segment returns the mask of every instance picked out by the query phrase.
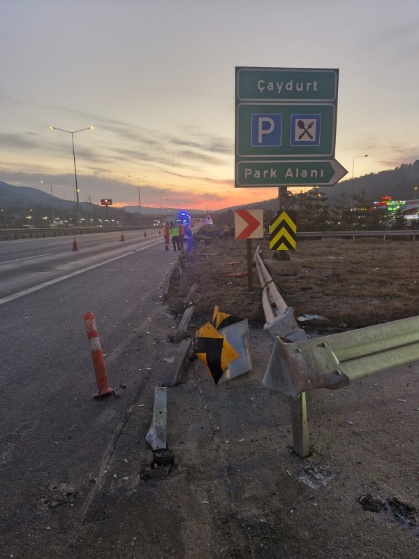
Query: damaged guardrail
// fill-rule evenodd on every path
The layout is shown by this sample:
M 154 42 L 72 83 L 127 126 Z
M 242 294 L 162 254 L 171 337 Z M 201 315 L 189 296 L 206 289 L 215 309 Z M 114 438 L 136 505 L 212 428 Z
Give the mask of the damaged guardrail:
M 294 342 L 307 339 L 306 332 L 298 326 L 294 316 L 293 309 L 287 305 L 279 292 L 273 279 L 267 270 L 260 255 L 260 247 L 258 246 L 254 258 L 262 290 L 262 301 L 266 322 L 264 328 L 274 341 L 278 337 L 283 337 Z M 293 439 L 293 445 L 294 451 L 302 457 L 306 457 L 309 455 L 306 398 L 305 392 L 302 392 L 298 397 L 290 398 L 291 416 Z
M 306 391 L 320 388 L 337 389 L 347 386 L 351 381 L 378 372 L 419 360 L 419 316 L 308 340 L 304 330 L 295 329 L 296 322 L 291 308 L 286 306 L 264 266 L 258 248 L 255 258 L 263 293 L 266 323 L 264 328 L 275 340 L 270 360 L 262 382 L 264 386 L 290 397 L 293 438 L 293 450 L 302 457 L 309 456 L 306 398 Z
M 260 249 L 258 245 L 254 258 L 262 290 L 262 301 L 266 322 L 264 329 L 274 338 L 277 336 L 282 336 L 294 341 L 306 339 L 306 335 L 305 331 L 299 328 L 294 316 L 293 309 L 286 304 L 279 292 L 274 281 L 267 270 L 260 255 Z
M 419 360 L 419 316 L 318 338 L 292 343 L 276 338 L 270 361 L 263 380 L 264 385 L 294 398 L 299 396 L 302 392 L 319 388 L 338 389 L 348 385 L 350 381 L 378 372 Z

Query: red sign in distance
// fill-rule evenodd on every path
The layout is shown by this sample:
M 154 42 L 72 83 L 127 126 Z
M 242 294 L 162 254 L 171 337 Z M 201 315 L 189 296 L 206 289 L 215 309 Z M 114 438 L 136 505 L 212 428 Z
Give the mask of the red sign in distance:
M 235 238 L 240 239 L 263 238 L 263 210 L 259 209 L 255 210 L 235 210 Z

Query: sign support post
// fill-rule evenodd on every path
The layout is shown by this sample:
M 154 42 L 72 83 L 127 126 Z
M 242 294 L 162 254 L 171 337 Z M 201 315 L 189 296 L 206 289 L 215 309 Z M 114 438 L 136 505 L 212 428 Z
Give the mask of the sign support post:
M 253 290 L 253 286 L 252 265 L 252 240 L 253 239 L 249 238 L 246 240 L 247 250 L 247 260 L 248 282 L 248 292 L 254 291 Z

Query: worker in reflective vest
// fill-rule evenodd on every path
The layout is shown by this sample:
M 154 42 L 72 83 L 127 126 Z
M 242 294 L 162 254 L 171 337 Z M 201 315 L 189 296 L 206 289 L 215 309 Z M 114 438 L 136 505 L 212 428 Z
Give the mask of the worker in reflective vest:
M 175 251 L 177 250 L 181 251 L 179 238 L 180 232 L 179 227 L 172 222 L 170 222 L 169 234 L 172 239 L 173 247 L 174 252 Z

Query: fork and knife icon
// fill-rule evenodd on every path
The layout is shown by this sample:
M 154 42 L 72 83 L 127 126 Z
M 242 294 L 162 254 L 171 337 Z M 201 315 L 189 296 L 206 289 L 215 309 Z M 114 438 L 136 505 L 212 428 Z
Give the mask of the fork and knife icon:
M 311 140 L 315 139 L 309 131 L 313 126 L 315 122 L 316 121 L 313 121 L 309 122 L 308 126 L 306 128 L 304 121 L 302 120 L 298 120 L 297 123 L 298 128 L 299 128 L 304 131 L 298 136 L 298 140 L 301 140 L 306 134 Z

